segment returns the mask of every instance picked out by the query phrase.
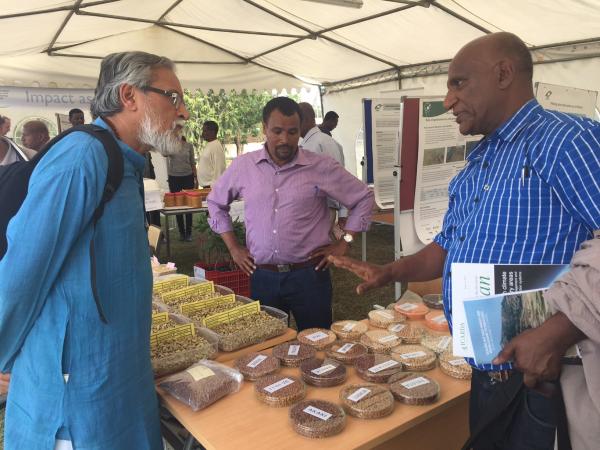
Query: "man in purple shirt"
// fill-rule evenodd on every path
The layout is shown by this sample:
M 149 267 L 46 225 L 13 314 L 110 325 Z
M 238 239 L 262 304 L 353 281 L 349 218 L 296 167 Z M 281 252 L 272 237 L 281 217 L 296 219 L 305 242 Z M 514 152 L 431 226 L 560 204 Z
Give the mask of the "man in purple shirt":
M 272 306 L 293 314 L 299 330 L 314 327 L 329 327 L 332 319 L 331 308 L 332 289 L 327 257 L 331 255 L 344 255 L 357 232 L 366 231 L 369 227 L 374 197 L 365 184 L 348 172 L 334 159 L 299 148 L 301 112 L 296 102 L 286 97 L 277 97 L 268 102 L 263 110 L 263 131 L 266 137 L 264 148 L 258 151 L 238 156 L 218 180 L 207 200 L 211 218 L 209 222 L 212 229 L 221 235 L 237 265 L 251 277 L 251 296 L 266 305 Z M 350 210 L 343 238 L 334 242 L 329 241 L 330 222 L 327 197 L 335 199 Z M 241 246 L 234 237 L 228 205 L 239 197 L 244 199 L 247 247 Z

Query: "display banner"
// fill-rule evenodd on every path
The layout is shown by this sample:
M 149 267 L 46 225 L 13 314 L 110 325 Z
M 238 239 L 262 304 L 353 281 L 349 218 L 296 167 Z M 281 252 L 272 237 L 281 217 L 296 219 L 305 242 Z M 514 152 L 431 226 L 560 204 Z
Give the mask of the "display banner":
M 551 84 L 539 82 L 535 82 L 535 93 L 537 101 L 546 109 L 568 113 L 593 119 L 595 119 L 595 107 L 597 100 L 598 92 L 582 89 Z
M 31 120 L 42 120 L 48 127 L 50 136 L 54 137 L 59 132 L 56 113 L 67 114 L 72 108 L 78 108 L 84 111 L 86 124 L 92 121 L 89 111 L 94 94 L 93 89 L 64 89 L 0 86 L 0 114 L 9 117 L 11 121 L 11 129 L 8 135 L 20 145 L 23 124 Z

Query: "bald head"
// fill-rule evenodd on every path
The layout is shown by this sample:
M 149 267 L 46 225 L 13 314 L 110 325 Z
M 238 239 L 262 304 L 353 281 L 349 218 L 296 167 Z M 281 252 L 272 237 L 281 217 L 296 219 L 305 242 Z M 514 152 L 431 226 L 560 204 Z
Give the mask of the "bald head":
M 530 53 L 521 39 L 510 33 L 502 32 L 487 35 L 469 42 L 453 58 L 448 71 L 448 91 L 444 104 L 447 109 L 452 109 L 462 134 L 491 134 L 533 97 L 532 75 L 533 71 Z
M 306 102 L 302 102 L 298 104 L 302 114 L 301 127 L 301 136 L 304 137 L 309 130 L 316 126 L 315 118 L 315 114 L 314 110 L 310 104 Z
M 23 126 L 21 139 L 23 145 L 28 148 L 39 151 L 49 140 L 49 132 L 47 127 L 43 121 L 37 120 L 27 121 Z

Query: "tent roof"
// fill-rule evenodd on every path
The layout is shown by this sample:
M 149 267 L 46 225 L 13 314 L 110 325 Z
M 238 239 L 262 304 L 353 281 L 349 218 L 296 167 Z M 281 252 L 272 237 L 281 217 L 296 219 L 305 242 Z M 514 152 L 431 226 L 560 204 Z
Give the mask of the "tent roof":
M 600 9 L 596 0 L 362 0 L 362 8 L 352 8 L 303 0 L 69 0 L 3 0 L 0 15 L 2 45 L 0 49 L 0 85 L 24 85 L 94 87 L 100 59 L 113 51 L 142 50 L 167 56 L 178 63 L 178 73 L 184 85 L 190 88 L 283 88 L 298 87 L 305 83 L 328 84 L 391 70 L 400 72 L 408 66 L 449 59 L 465 43 L 488 32 L 512 31 L 532 47 L 549 46 L 557 44 L 600 41 Z

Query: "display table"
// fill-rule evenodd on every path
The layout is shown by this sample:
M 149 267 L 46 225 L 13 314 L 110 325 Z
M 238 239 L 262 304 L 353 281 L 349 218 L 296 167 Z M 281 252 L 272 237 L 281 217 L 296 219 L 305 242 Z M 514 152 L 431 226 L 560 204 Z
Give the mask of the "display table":
M 165 215 L 165 231 L 164 229 L 167 252 L 167 258 L 170 258 L 171 254 L 170 249 L 170 217 L 179 215 L 199 213 L 208 213 L 208 207 L 195 208 L 183 206 L 181 207 L 173 207 L 165 208 L 160 210 L 160 214 Z
M 418 450 L 456 449 L 461 447 L 468 435 L 468 402 L 470 382 L 449 377 L 437 368 L 424 373 L 440 383 L 441 391 L 439 402 L 424 406 L 409 406 L 397 402 L 393 414 L 383 419 L 365 420 L 348 417 L 345 430 L 339 435 L 324 439 L 309 439 L 295 433 L 288 422 L 289 407 L 275 408 L 267 406 L 255 399 L 253 382 L 244 382 L 240 391 L 216 402 L 204 410 L 195 413 L 188 407 L 158 389 L 161 402 L 180 423 L 208 450 L 251 449 L 328 449 L 395 449 Z M 326 388 L 307 386 L 307 399 L 322 399 L 339 403 L 338 398 L 343 385 Z M 367 383 L 358 377 L 353 367 L 347 365 L 348 377 L 346 383 Z M 282 368 L 281 373 L 300 377 L 300 368 Z M 318 357 L 323 357 L 323 352 L 318 352 Z

